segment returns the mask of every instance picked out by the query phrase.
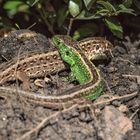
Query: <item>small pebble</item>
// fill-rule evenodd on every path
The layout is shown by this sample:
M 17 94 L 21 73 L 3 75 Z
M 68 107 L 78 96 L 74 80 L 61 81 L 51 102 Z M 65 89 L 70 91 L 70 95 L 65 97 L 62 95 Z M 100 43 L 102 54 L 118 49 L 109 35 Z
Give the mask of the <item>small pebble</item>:
M 119 108 L 118 106 L 119 111 L 121 111 L 123 113 L 130 111 L 129 110 L 127 106 L 122 104 Z
M 109 69 L 108 67 L 108 72 L 111 73 L 116 72 L 118 69 L 115 67 L 110 67 Z

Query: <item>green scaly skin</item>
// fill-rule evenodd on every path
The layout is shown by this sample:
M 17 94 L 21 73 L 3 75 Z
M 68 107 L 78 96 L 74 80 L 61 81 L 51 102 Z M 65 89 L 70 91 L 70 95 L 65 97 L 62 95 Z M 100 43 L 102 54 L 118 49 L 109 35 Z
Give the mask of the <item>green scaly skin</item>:
M 63 60 L 70 65 L 71 72 L 70 77 L 73 77 L 71 78 L 77 80 L 80 84 L 84 84 L 88 82 L 90 78 L 89 72 L 88 71 L 78 55 L 79 54 L 75 54 L 77 53 L 75 52 L 64 43 L 61 39 L 56 36 L 55 35 L 52 39 L 54 44 L 55 44 Z
M 76 51 L 72 51 L 74 50 L 66 44 L 65 43 L 61 38 L 58 37 L 60 36 L 54 36 L 52 39 L 52 40 L 54 44 L 58 50 L 63 60 L 70 65 L 71 72 L 72 76 L 74 76 L 77 81 L 82 85 L 86 84 L 86 83 L 90 82 L 91 79 L 90 74 L 88 70 L 83 62 Z M 82 93 L 82 95 L 89 99 L 95 99 L 100 96 L 103 90 L 104 85 L 102 79 L 97 86 L 93 89 L 90 89 L 92 90 L 85 92 L 87 93 Z M 97 70 L 94 65 L 93 66 L 96 70 L 97 72 Z M 99 74 L 98 71 L 97 73 Z M 99 76 L 100 78 L 100 75 Z

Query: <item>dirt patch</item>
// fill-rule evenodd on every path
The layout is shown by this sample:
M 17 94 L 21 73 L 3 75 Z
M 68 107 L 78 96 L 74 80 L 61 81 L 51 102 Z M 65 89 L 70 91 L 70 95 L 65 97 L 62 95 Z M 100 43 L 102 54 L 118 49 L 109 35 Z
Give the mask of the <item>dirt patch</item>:
M 17 97 L 6 98 L 0 98 L 0 139 L 3 140 L 11 140 L 18 139 L 16 140 L 31 139 L 47 139 L 51 140 L 58 139 L 74 139 L 78 140 L 103 139 L 109 139 L 106 134 L 106 128 L 105 130 L 106 121 L 104 116 L 105 106 L 113 106 L 114 108 L 112 112 L 116 109 L 129 120 L 133 124 L 133 128 L 129 127 L 128 132 L 118 137 L 118 139 L 137 140 L 139 139 L 140 125 L 140 109 L 139 111 L 140 103 L 139 89 L 140 83 L 140 42 L 135 39 L 132 43 L 130 37 L 126 37 L 123 41 L 114 40 L 114 48 L 112 52 L 114 57 L 109 59 L 108 63 L 98 65 L 102 76 L 105 80 L 106 84 L 106 88 L 104 92 L 107 96 L 100 99 L 100 97 L 96 102 L 80 105 L 75 104 L 69 108 L 61 110 L 54 110 L 44 107 L 32 104 L 30 104 L 21 98 Z M 77 83 L 72 84 L 60 81 L 57 83 L 51 84 L 46 88 L 54 91 L 63 86 L 67 88 L 72 87 Z M 67 71 L 59 75 L 55 75 L 54 80 L 59 79 L 67 74 Z M 117 121 L 117 117 L 113 118 L 112 122 Z M 131 94 L 135 96 L 126 97 Z M 113 130 L 117 133 L 116 129 Z M 33 87 L 35 91 L 36 87 Z M 118 128 L 120 127 L 116 126 Z

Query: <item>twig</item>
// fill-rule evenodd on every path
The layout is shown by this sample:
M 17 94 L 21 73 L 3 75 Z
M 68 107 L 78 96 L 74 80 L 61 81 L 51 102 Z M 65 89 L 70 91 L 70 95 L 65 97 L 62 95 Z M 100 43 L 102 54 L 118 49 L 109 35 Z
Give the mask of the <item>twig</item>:
M 96 103 L 95 102 L 93 106 L 95 106 L 108 103 L 114 101 L 115 100 L 119 100 L 130 97 L 135 96 L 139 93 L 136 91 L 137 92 L 133 92 L 133 93 L 122 96 L 115 96 L 110 99 L 103 101 L 101 101 Z
M 121 76 L 126 77 L 139 78 L 140 76 L 138 75 L 132 75 L 128 74 L 124 74 Z
M 36 22 L 35 22 L 27 28 L 28 30 L 35 26 L 36 24 Z
M 70 18 L 70 20 L 68 28 L 67 35 L 70 35 L 71 29 L 73 24 L 74 18 Z
M 3 57 L 8 63 L 8 59 L 6 57 L 2 55 L 2 59 Z
M 131 114 L 130 120 L 132 120 L 132 118 L 136 115 L 139 110 L 138 108 L 132 115 Z
M 130 60 L 119 58 L 117 59 L 121 61 L 127 62 L 134 66 L 134 62 L 133 64 Z
M 108 83 L 104 78 L 103 80 L 105 83 L 109 92 L 113 95 L 112 91 L 108 84 Z

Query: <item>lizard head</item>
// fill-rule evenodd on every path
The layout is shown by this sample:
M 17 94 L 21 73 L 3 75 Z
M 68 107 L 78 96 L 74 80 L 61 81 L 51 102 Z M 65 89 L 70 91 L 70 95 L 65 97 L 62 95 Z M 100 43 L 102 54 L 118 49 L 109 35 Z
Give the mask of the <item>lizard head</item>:
M 78 52 L 71 46 L 77 45 L 77 43 L 73 40 L 70 38 L 72 37 L 60 35 L 57 35 L 52 38 L 52 42 L 53 42 L 55 46 L 58 50 L 63 60 L 68 63 L 68 64 L 72 66 L 75 65 L 79 58 L 78 57 Z

